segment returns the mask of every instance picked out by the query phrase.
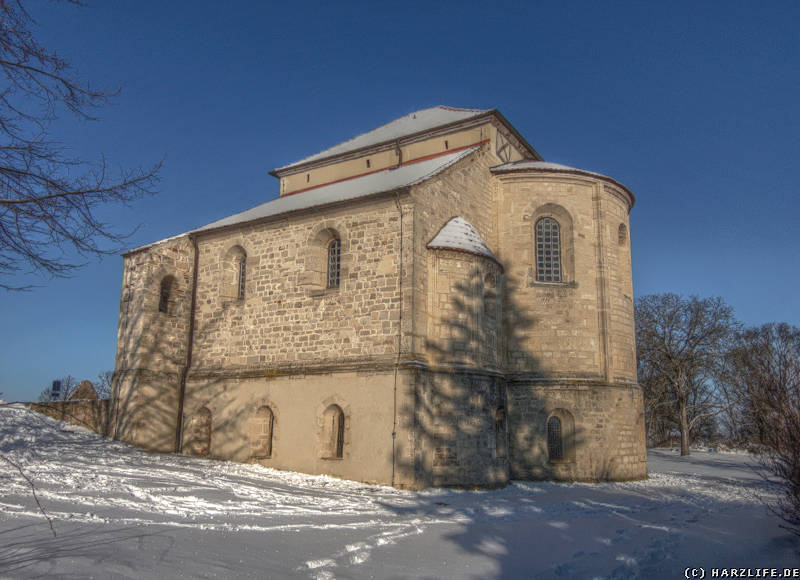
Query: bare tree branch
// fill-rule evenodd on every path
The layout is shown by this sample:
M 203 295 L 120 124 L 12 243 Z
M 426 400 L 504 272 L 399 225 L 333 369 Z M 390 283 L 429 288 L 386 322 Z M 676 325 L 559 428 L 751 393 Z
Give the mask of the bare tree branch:
M 738 325 L 733 316 L 732 308 L 719 298 L 701 299 L 695 296 L 686 298 L 673 294 L 641 296 L 636 303 L 636 332 L 638 356 L 639 380 L 644 389 L 647 415 L 650 419 L 649 434 L 670 438 L 671 425 L 677 425 L 680 433 L 682 455 L 689 455 L 692 433 L 700 426 L 714 427 L 709 421 L 724 410 L 725 399 L 718 393 L 713 379 Z M 658 428 L 653 428 L 653 422 L 661 423 Z
M 96 119 L 90 112 L 105 104 L 120 92 L 100 90 L 81 83 L 73 77 L 69 64 L 55 53 L 44 48 L 31 32 L 36 24 L 21 2 L 0 0 L 0 71 L 5 77 L 5 85 L 0 92 L 0 288 L 17 290 L 28 289 L 31 285 L 8 282 L 3 279 L 34 273 L 55 276 L 67 276 L 82 264 L 75 257 L 99 256 L 119 252 L 123 243 L 133 232 L 119 233 L 98 218 L 97 210 L 108 203 L 127 204 L 143 196 L 154 194 L 161 163 L 149 168 L 121 170 L 113 176 L 104 157 L 96 163 L 67 158 L 59 144 L 45 139 L 51 124 L 62 109 L 88 120 Z

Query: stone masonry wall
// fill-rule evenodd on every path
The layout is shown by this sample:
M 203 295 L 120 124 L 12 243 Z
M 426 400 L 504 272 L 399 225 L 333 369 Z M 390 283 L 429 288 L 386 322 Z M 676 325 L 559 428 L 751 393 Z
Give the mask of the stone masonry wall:
M 502 275 L 499 266 L 492 260 L 461 252 L 445 250 L 430 250 L 428 280 L 429 285 L 427 342 L 428 360 L 438 365 L 465 364 L 497 370 L 500 364 L 499 345 L 502 322 L 499 298 L 502 294 Z
M 400 295 L 398 275 L 400 250 L 400 217 L 394 197 L 339 209 L 331 209 L 248 226 L 203 237 L 199 241 L 198 296 L 192 373 L 199 374 L 227 369 L 266 369 L 327 365 L 347 362 L 362 363 L 369 359 L 392 360 L 396 355 L 399 329 Z M 341 280 L 339 288 L 327 289 L 311 282 L 314 271 L 327 254 L 327 243 L 317 243 L 324 232 L 333 232 L 341 238 Z M 233 300 L 224 293 L 226 271 L 223 266 L 225 253 L 237 245 L 246 251 L 247 276 L 244 300 Z
M 185 364 L 190 312 L 191 290 L 193 271 L 193 247 L 186 235 L 129 253 L 124 257 L 123 285 L 120 306 L 116 363 L 112 386 L 111 422 L 114 436 L 148 449 L 163 451 L 174 451 L 177 428 L 178 396 L 181 372 Z M 173 278 L 166 313 L 159 310 L 161 283 L 167 275 Z
M 480 150 L 461 160 L 432 179 L 417 186 L 413 189 L 414 207 L 414 259 L 413 268 L 414 308 L 414 353 L 426 355 L 426 333 L 429 327 L 428 318 L 437 315 L 428 311 L 429 282 L 428 253 L 427 244 L 452 217 L 460 216 L 472 224 L 490 247 L 494 250 L 496 237 L 495 228 L 492 178 L 488 168 L 501 162 L 490 150 L 489 146 L 483 146 Z
M 499 257 L 506 266 L 507 288 L 505 305 L 508 341 L 508 369 L 517 372 L 526 372 L 548 377 L 606 377 L 606 357 L 603 330 L 606 303 L 600 290 L 603 283 L 600 259 L 599 229 L 594 180 L 573 176 L 530 174 L 499 175 L 501 184 L 500 205 L 501 219 Z M 554 217 L 561 226 L 562 283 L 538 282 L 536 278 L 535 225 L 541 217 Z M 518 313 L 523 314 L 525 319 L 521 324 Z
M 55 419 L 86 428 L 105 436 L 110 435 L 109 412 L 109 400 L 105 399 L 101 400 L 93 400 L 57 401 L 30 404 L 30 409 Z
M 556 479 L 589 481 L 639 479 L 647 476 L 643 410 L 641 392 L 637 386 L 617 387 L 598 385 L 553 383 L 541 384 L 512 383 L 508 385 L 509 431 L 511 435 L 510 471 L 513 479 Z M 574 421 L 574 433 L 563 433 L 565 443 L 569 448 L 566 460 L 559 463 L 548 459 L 546 423 L 549 417 L 559 411 L 567 411 Z M 562 419 L 562 426 L 568 423 Z
M 468 372 L 433 372 L 422 370 L 418 373 L 417 422 L 417 451 L 418 457 L 416 473 L 419 487 L 436 486 L 500 486 L 508 483 L 507 438 L 507 426 L 505 420 L 505 396 L 504 381 L 500 377 Z
M 623 193 L 611 186 L 605 185 L 602 199 L 603 229 L 605 252 L 604 260 L 606 265 L 607 287 L 610 381 L 636 382 L 637 378 L 635 343 L 634 311 L 628 207 L 621 197 Z

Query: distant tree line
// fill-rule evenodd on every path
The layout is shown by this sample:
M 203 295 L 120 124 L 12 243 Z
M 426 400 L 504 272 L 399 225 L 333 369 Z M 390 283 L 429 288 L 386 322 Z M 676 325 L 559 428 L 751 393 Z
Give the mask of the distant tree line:
M 787 524 L 788 529 L 800 535 L 800 328 L 786 323 L 771 323 L 747 329 L 735 319 L 733 309 L 720 298 L 683 297 L 671 293 L 642 296 L 635 303 L 638 367 L 638 380 L 644 391 L 647 443 L 652 446 L 672 445 L 679 440 L 682 455 L 689 455 L 692 442 L 745 448 L 756 453 L 765 469 L 765 479 L 774 486 L 781 500 L 769 505 Z

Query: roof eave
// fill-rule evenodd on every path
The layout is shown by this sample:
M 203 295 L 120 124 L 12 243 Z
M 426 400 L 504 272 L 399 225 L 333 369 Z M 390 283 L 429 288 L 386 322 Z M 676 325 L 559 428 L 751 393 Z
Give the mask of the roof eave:
M 543 159 L 534 148 L 530 144 L 508 120 L 498 109 L 492 109 L 488 112 L 495 115 L 502 124 L 504 124 L 515 137 L 532 155 L 537 161 L 543 161 Z
M 514 168 L 502 169 L 490 168 L 490 171 L 495 174 L 532 173 L 544 173 L 573 174 L 588 177 L 605 181 L 618 187 L 629 197 L 629 212 L 633 207 L 636 200 L 635 196 L 625 185 L 610 177 L 599 174 L 578 169 L 533 168 Z

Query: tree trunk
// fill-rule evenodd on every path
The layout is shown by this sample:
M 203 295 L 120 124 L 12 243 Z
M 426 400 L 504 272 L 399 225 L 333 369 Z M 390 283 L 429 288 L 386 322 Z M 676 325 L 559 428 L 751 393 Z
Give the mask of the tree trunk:
M 679 405 L 680 425 L 681 441 L 681 456 L 690 456 L 690 449 L 689 424 L 687 416 L 687 407 L 684 402 L 680 402 Z

